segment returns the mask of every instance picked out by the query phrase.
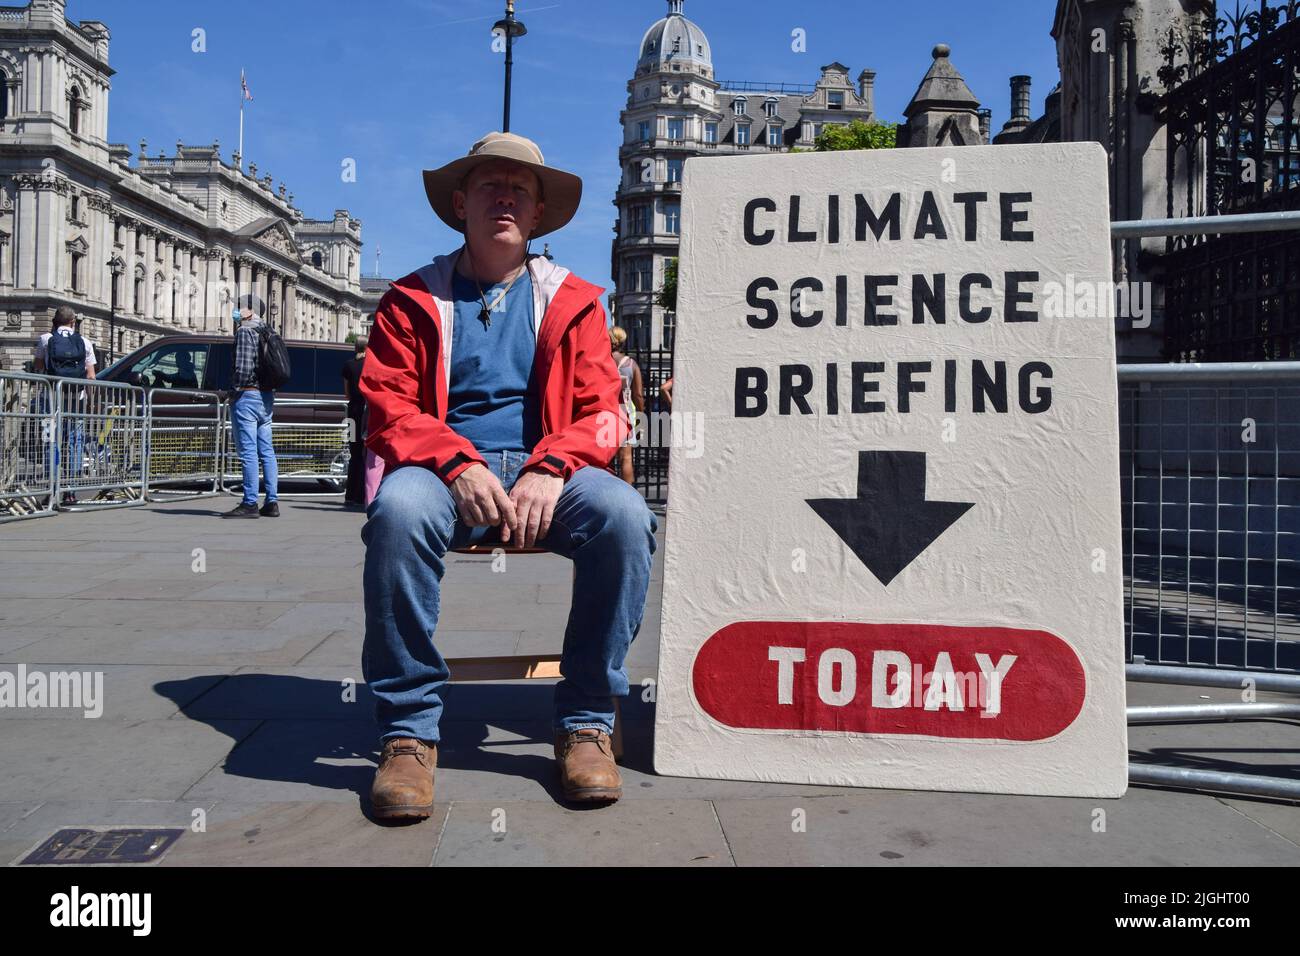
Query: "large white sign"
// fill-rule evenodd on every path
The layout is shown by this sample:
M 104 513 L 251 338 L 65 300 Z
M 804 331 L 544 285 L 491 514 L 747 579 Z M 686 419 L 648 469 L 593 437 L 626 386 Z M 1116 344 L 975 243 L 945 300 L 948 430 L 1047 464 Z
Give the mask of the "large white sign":
M 1111 797 L 1122 795 L 1127 781 L 1117 403 L 1106 155 L 1093 143 L 691 158 L 684 177 L 674 413 L 698 417 L 702 455 L 671 457 L 654 767 L 663 774 L 872 787 Z

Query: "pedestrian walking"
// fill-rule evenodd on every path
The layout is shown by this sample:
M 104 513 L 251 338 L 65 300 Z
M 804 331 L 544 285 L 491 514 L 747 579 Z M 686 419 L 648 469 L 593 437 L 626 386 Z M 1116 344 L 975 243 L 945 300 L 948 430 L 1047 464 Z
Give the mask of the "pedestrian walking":
M 265 307 L 263 300 L 255 294 L 246 294 L 238 299 L 235 314 L 238 323 L 235 334 L 232 382 L 231 420 L 242 469 L 243 498 L 238 506 L 221 516 L 227 518 L 278 517 L 278 467 L 272 443 L 272 426 L 275 392 L 277 371 L 269 367 L 268 354 L 273 333 L 264 321 Z M 265 488 L 265 503 L 258 509 L 259 459 Z
M 630 430 L 628 437 L 620 448 L 616 459 L 620 476 L 629 484 L 636 484 L 633 460 L 633 448 L 636 444 L 638 432 L 638 422 L 645 414 L 645 401 L 642 374 L 638 363 L 624 352 L 628 332 L 619 326 L 613 326 L 610 331 L 611 349 L 621 381 L 621 393 L 620 402 L 629 418 Z
M 33 354 L 33 368 L 36 373 L 63 378 L 90 380 L 95 378 L 96 359 L 93 347 L 76 329 L 77 319 L 75 310 L 65 305 L 55 310 L 51 332 L 43 333 L 39 338 Z M 64 405 L 62 423 L 50 460 L 61 482 L 74 482 L 82 474 L 84 443 L 84 415 L 87 398 L 84 388 L 66 388 L 63 393 Z M 62 493 L 59 505 L 65 507 L 77 504 L 75 491 L 67 490 Z

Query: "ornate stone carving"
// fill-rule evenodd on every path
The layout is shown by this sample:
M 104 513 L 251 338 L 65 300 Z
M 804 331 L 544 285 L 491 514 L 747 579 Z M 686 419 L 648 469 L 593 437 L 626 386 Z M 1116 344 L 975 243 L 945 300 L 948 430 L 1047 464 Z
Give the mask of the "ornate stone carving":
M 68 181 L 52 174 L 17 174 L 12 177 L 13 182 L 18 189 L 29 189 L 39 191 L 52 191 L 65 195 L 69 189 Z
M 285 234 L 284 230 L 279 224 L 275 224 L 257 235 L 256 240 L 274 250 L 297 260 L 297 249 L 291 238 Z

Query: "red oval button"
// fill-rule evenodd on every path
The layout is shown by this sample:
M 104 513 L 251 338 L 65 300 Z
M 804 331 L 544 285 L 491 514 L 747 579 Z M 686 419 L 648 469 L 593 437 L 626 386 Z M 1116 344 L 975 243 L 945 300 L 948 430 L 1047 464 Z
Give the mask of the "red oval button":
M 695 695 L 703 709 L 717 721 L 735 728 L 836 731 L 869 734 L 901 734 L 963 739 L 1042 740 L 1058 734 L 1072 723 L 1082 708 L 1087 687 L 1083 667 L 1075 651 L 1059 637 L 1042 630 L 921 624 L 874 624 L 835 622 L 760 622 L 736 622 L 714 633 L 699 650 L 691 673 Z

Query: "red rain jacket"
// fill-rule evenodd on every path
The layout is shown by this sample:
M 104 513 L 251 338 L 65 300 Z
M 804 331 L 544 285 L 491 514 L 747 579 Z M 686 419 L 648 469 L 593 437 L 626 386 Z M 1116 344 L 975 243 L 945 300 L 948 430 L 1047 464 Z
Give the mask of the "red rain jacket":
M 475 447 L 445 423 L 454 317 L 450 285 L 457 253 L 436 258 L 433 263 L 392 283 L 377 309 L 359 387 L 368 402 L 367 447 L 385 462 L 386 471 L 410 464 L 430 468 L 449 484 L 472 463 L 487 464 Z M 540 388 L 541 437 L 523 468 L 535 468 L 567 479 L 586 464 L 607 467 L 631 428 L 620 402 L 621 380 L 613 362 L 605 312 L 599 299 L 604 290 L 583 280 L 539 255 L 528 257 L 534 297 L 535 379 Z

